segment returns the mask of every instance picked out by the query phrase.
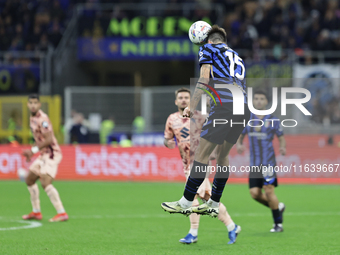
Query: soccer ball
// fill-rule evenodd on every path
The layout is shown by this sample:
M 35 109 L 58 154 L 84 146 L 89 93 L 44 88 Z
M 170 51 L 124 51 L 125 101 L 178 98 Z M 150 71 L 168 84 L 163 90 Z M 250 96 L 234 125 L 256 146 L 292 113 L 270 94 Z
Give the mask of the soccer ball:
M 196 44 L 197 45 L 204 45 L 202 44 L 206 43 L 207 35 L 211 27 L 207 22 L 203 21 L 198 21 L 194 23 L 193 23 L 190 28 L 189 31 L 189 37 L 192 43 Z

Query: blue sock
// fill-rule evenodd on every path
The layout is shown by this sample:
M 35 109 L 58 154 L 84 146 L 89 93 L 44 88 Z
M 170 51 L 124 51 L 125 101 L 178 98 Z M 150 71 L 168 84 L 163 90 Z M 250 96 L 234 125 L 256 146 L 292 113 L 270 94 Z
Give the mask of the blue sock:
M 272 210 L 273 219 L 275 224 L 279 224 L 282 223 L 282 217 L 280 212 L 279 209 L 274 209 L 276 210 Z
M 191 171 L 190 175 L 187 181 L 184 192 L 184 196 L 187 200 L 192 201 L 193 201 L 199 187 L 203 182 L 205 178 L 208 165 L 200 163 L 201 162 L 194 161 Z
M 212 194 L 211 199 L 216 202 L 220 202 L 220 201 L 224 188 L 229 177 L 229 169 L 228 167 L 228 171 L 216 171 L 216 172 L 212 187 Z

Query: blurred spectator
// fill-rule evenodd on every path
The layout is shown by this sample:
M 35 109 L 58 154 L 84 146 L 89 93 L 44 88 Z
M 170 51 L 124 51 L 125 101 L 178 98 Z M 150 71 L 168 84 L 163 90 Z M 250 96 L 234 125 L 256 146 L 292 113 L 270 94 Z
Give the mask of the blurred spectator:
M 58 0 L 54 0 L 53 2 L 53 6 L 50 11 L 50 17 L 53 19 L 58 18 L 56 19 L 63 20 L 64 18 L 64 12 L 60 5 L 60 2 Z
M 226 29 L 228 36 L 228 43 L 230 47 L 237 49 L 249 49 L 255 52 L 259 49 L 273 49 L 274 47 L 284 49 L 323 50 L 334 50 L 340 48 L 340 1 L 328 0 L 316 0 L 312 1 L 304 0 L 297 1 L 289 0 L 285 0 L 255 1 L 251 0 L 237 1 L 216 1 L 190 0 L 186 1 L 172 0 L 165 0 L 164 4 L 180 4 L 186 2 L 196 3 L 196 9 L 190 12 L 186 12 L 179 9 L 175 10 L 170 8 L 164 11 L 162 16 L 183 16 L 188 19 L 195 20 L 207 18 L 213 21 L 217 14 L 210 10 L 210 6 L 214 3 L 218 3 L 224 5 L 226 13 L 225 12 L 224 21 L 220 24 Z M 121 20 L 124 18 L 130 19 L 137 16 L 144 16 L 143 10 L 132 12 L 116 7 L 110 13 L 99 11 L 92 11 L 97 3 L 111 2 L 104 0 L 92 0 L 76 1 L 73 3 L 78 2 L 86 3 L 86 7 L 82 13 L 79 31 L 80 36 L 101 38 L 108 31 L 109 19 L 114 18 Z M 278 54 L 274 53 L 282 59 L 286 57 L 284 54 Z
M 315 96 L 314 95 L 314 99 L 312 103 L 312 113 L 311 120 L 312 120 L 316 123 L 320 123 L 326 126 L 330 125 L 331 124 L 340 124 L 340 105 L 339 100 L 340 99 L 335 96 L 334 95 L 332 100 L 330 100 L 322 101 L 319 97 Z M 313 93 L 312 96 L 313 98 Z
M 330 118 L 331 124 L 340 124 L 340 104 L 338 100 L 333 100 L 330 104 L 330 112 L 331 120 Z
M 340 50 L 340 1 L 334 0 L 302 0 L 298 1 L 288 0 L 254 1 L 250 0 L 238 1 L 164 0 L 164 4 L 197 3 L 197 8 L 192 12 L 188 12 L 169 9 L 163 12 L 161 16 L 182 16 L 186 14 L 186 18 L 196 20 L 205 17 L 212 19 L 217 14 L 210 10 L 211 4 L 218 3 L 224 5 L 226 11 L 224 21 L 222 25 L 228 33 L 228 44 L 234 49 L 247 49 L 251 50 L 280 48 L 285 49 L 296 49 L 325 51 L 326 50 Z M 79 21 L 83 28 L 79 34 L 99 38 L 105 36 L 109 22 L 102 22 L 101 18 L 105 17 L 128 18 L 145 15 L 143 10 L 126 11 L 116 7 L 110 12 L 94 10 L 99 3 L 113 3 L 107 0 L 2 0 L 0 4 L 0 50 L 5 51 L 9 50 L 16 51 L 30 49 L 35 49 L 45 51 L 57 47 L 75 5 L 81 3 L 85 4 L 85 8 Z M 140 2 L 130 0 L 116 0 L 115 3 L 121 3 Z M 276 54 L 283 58 L 285 54 Z
M 8 49 L 11 43 L 11 39 L 6 34 L 5 28 L 2 25 L 0 28 L 0 48 L 1 50 Z
M 132 124 L 133 129 L 133 133 L 143 133 L 145 129 L 145 121 L 143 117 L 141 116 L 137 116 L 134 120 Z
M 17 109 L 13 109 L 11 112 L 7 122 L 7 131 L 9 131 L 9 134 L 7 138 L 9 143 L 13 145 L 17 145 L 18 144 L 18 140 L 22 140 L 17 136 L 17 133 L 16 132 L 22 129 L 21 112 Z
M 21 130 L 22 129 L 21 114 L 19 110 L 15 109 L 13 109 L 10 114 L 10 118 L 8 120 L 8 130 L 11 131 Z
M 30 42 L 34 45 L 37 45 L 39 43 L 42 32 L 41 31 L 41 27 L 39 25 L 35 25 L 33 31 L 33 35 L 30 36 L 29 41 Z
M 231 4 L 225 0 L 225 6 L 228 13 L 223 24 L 228 34 L 228 43 L 232 48 L 241 49 L 253 49 L 258 44 L 261 49 L 273 49 L 275 45 L 280 45 L 284 49 L 289 49 L 302 48 L 306 50 L 311 49 L 321 51 L 339 49 L 340 41 L 340 1 L 336 1 L 330 0 L 326 1 L 322 0 L 309 1 L 305 0 L 300 1 L 286 0 L 284 1 L 274 0 L 272 1 L 235 1 Z M 249 29 L 245 28 L 250 25 L 255 25 L 252 34 L 258 34 L 260 39 L 257 43 L 257 36 L 249 36 Z M 245 44 L 243 38 L 248 38 Z
M 88 143 L 89 139 L 89 128 L 87 124 L 86 126 L 86 122 L 82 113 L 78 113 L 75 117 L 75 123 L 72 127 L 70 131 L 71 141 L 71 143 L 76 143 L 83 144 Z
M 12 41 L 11 46 L 9 48 L 10 51 L 19 51 L 23 50 L 24 44 L 22 39 L 19 35 L 18 37 L 15 37 Z
M 63 31 L 62 27 L 66 24 L 68 15 L 72 10 L 68 9 L 70 0 L 29 0 L 25 1 L 21 0 L 4 0 L 0 2 L 0 51 L 7 51 L 9 50 L 14 51 L 33 49 L 46 51 L 57 46 L 61 38 Z M 29 43 L 30 47 L 26 47 Z
M 93 33 L 92 37 L 94 38 L 98 38 L 96 39 L 104 37 L 104 33 L 99 20 L 95 20 L 94 23 L 93 29 Z
M 36 47 L 36 50 L 42 51 L 46 52 L 54 50 L 53 49 L 53 45 L 48 41 L 48 37 L 47 34 L 43 34 L 40 39 L 40 41 Z
M 115 126 L 114 117 L 112 116 L 110 116 L 109 119 L 102 121 L 100 131 L 100 143 L 102 144 L 106 144 L 107 142 L 107 136 L 110 135 L 113 130 Z
M 76 117 L 78 113 L 76 113 L 78 112 L 74 109 L 71 110 L 71 115 L 66 118 L 64 125 L 64 136 L 65 142 L 66 144 L 70 143 L 70 136 L 69 136 L 72 126 L 76 124 Z
M 120 141 L 119 145 L 122 147 L 132 147 L 133 145 L 131 140 L 127 139 L 124 139 Z
M 49 40 L 52 44 L 55 49 L 59 43 L 60 39 L 61 41 L 62 33 L 61 28 L 57 19 L 53 21 L 52 26 L 49 30 L 48 33 L 48 38 Z
M 65 120 L 64 125 L 64 129 L 63 127 L 64 133 L 64 137 L 66 145 L 67 144 L 71 142 L 70 135 L 69 137 L 72 127 L 79 124 L 80 123 L 86 127 L 88 131 L 90 129 L 90 125 L 89 121 L 85 119 L 82 113 L 78 113 L 77 110 L 73 109 L 72 108 L 70 116 Z
M 321 51 L 331 50 L 332 48 L 332 43 L 330 39 L 330 34 L 329 30 L 325 29 L 323 29 L 319 34 L 317 38 L 312 45 L 312 49 L 314 50 Z

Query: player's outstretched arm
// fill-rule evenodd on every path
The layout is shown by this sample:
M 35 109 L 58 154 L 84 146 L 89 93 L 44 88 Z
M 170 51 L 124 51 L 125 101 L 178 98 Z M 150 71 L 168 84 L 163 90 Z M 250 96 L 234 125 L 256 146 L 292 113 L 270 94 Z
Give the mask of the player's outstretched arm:
M 35 141 L 35 145 L 30 149 L 24 149 L 22 155 L 27 158 L 26 159 L 27 162 L 30 162 L 31 159 L 34 154 L 38 152 L 42 149 L 52 144 L 53 140 L 52 132 L 50 131 L 42 134 L 44 138 L 44 140 L 42 141 Z
M 283 135 L 279 137 L 278 137 L 280 145 L 280 149 L 279 150 L 281 155 L 285 155 L 286 153 L 286 142 L 284 137 Z
M 238 139 L 236 144 L 237 150 L 238 153 L 241 154 L 244 152 L 245 148 L 244 144 L 243 146 L 243 142 L 245 135 L 243 134 L 241 134 Z
M 193 112 L 197 107 L 202 95 L 205 92 L 201 89 L 205 89 L 206 87 L 202 84 L 208 84 L 209 82 L 211 66 L 211 64 L 202 64 L 201 68 L 200 69 L 200 77 L 196 85 L 196 87 L 193 95 L 190 101 L 190 108 L 188 107 L 184 110 L 183 115 L 185 117 L 191 117 Z
M 167 119 L 164 132 L 164 144 L 167 148 L 172 149 L 176 147 L 176 143 L 174 139 L 174 132 L 172 128 L 172 121 L 171 114 Z
M 26 162 L 30 162 L 32 157 L 34 153 L 30 150 L 29 149 L 25 149 L 24 151 L 23 149 L 22 156 L 24 156 L 26 158 Z

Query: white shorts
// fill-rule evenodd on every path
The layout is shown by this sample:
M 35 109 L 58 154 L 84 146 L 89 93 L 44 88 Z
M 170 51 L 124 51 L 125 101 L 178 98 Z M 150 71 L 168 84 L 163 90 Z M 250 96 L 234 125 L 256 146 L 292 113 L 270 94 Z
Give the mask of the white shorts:
M 38 176 L 41 177 L 41 175 L 47 174 L 53 178 L 55 178 L 57 173 L 59 163 L 61 162 L 62 158 L 62 154 L 60 153 L 54 153 L 53 158 L 54 159 L 51 159 L 49 154 L 45 154 L 41 155 L 36 159 L 35 160 L 29 168 L 29 170 Z

